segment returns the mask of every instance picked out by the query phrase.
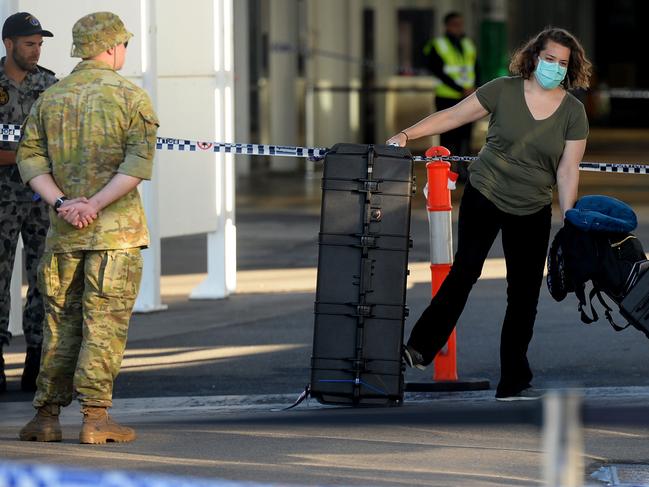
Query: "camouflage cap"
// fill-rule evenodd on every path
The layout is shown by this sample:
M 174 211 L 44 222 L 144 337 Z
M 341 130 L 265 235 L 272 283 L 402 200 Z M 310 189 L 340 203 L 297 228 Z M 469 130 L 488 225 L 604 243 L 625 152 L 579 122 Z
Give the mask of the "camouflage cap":
M 122 21 L 116 14 L 109 12 L 96 12 L 87 15 L 79 19 L 74 25 L 72 29 L 73 43 L 71 57 L 89 58 L 97 55 L 108 49 L 128 41 L 133 35 L 125 27 Z

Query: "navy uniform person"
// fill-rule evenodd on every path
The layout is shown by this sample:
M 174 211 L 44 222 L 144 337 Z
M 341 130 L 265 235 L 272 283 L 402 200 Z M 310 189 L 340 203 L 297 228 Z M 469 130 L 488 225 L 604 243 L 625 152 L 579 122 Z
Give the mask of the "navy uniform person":
M 33 192 L 21 182 L 15 159 L 16 142 L 0 142 L 0 394 L 6 390 L 6 380 L 2 355 L 2 347 L 9 344 L 11 337 L 9 330 L 10 299 L 10 284 L 18 237 L 22 236 L 26 253 L 26 264 L 28 287 L 27 300 L 23 315 L 23 330 L 27 347 L 26 359 L 20 387 L 26 391 L 34 391 L 41 353 L 43 317 L 43 301 L 37 287 L 37 266 L 45 244 L 45 237 L 49 223 L 47 205 Z M 42 92 L 57 81 L 52 72 L 37 65 L 40 56 L 43 37 L 53 37 L 52 33 L 43 29 L 39 21 L 29 13 L 19 12 L 7 18 L 2 29 L 2 38 L 7 54 L 0 62 L 0 123 L 22 125 L 32 105 Z
M 113 382 L 120 369 L 132 310 L 139 288 L 142 269 L 141 248 L 148 245 L 149 237 L 142 205 L 137 187 L 141 180 L 151 178 L 158 121 L 147 93 L 118 74 L 124 63 L 131 34 L 115 13 L 99 12 L 82 17 L 73 26 L 73 56 L 83 58 L 70 74 L 46 91 L 34 105 L 26 122 L 17 157 L 21 177 L 50 205 L 51 224 L 39 270 L 39 282 L 45 301 L 43 356 L 33 405 L 37 410 L 36 416 L 20 431 L 20 440 L 61 441 L 62 435 L 59 419 L 60 407 L 70 404 L 74 394 L 81 404 L 83 423 L 79 438 L 81 443 L 127 442 L 135 439 L 135 430 L 117 424 L 106 412 L 112 405 Z
M 470 38 L 465 35 L 463 17 L 457 12 L 450 12 L 444 16 L 445 35 L 431 39 L 424 48 L 424 53 L 428 58 L 430 70 L 440 81 L 435 88 L 435 98 L 436 112 L 452 107 L 475 91 L 477 83 L 477 50 Z M 469 123 L 440 135 L 440 144 L 450 150 L 452 155 L 468 155 L 470 148 L 472 125 Z M 454 165 L 454 170 L 460 174 L 460 180 L 465 181 L 467 177 L 466 162 Z

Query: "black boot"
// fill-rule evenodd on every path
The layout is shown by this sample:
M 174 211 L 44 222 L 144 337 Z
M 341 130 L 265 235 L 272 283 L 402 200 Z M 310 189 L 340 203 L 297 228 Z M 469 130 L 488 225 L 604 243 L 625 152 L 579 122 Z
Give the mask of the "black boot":
M 25 392 L 32 392 L 36 391 L 36 380 L 39 372 L 41 355 L 41 346 L 37 347 L 28 347 L 26 351 L 26 356 L 21 382 L 21 389 Z
M 4 361 L 2 351 L 2 347 L 0 347 L 0 394 L 6 392 L 6 379 L 4 367 Z

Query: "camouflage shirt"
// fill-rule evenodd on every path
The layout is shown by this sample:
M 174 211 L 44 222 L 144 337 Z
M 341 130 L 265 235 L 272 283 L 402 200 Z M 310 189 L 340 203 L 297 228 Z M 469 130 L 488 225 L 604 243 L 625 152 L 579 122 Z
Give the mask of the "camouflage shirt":
M 46 69 L 39 67 L 34 71 L 27 74 L 22 83 L 18 84 L 6 76 L 4 69 L 5 58 L 0 59 L 0 124 L 13 124 L 22 125 L 28 114 L 31 107 L 35 101 L 45 89 L 54 84 L 57 80 L 53 73 Z M 22 182 L 16 165 L 0 165 L 0 201 L 4 202 L 11 201 L 31 201 L 35 194 L 26 186 Z M 15 151 L 18 143 L 14 142 L 1 141 L 0 150 L 10 150 Z
M 22 179 L 26 182 L 39 175 L 50 173 L 58 186 L 68 198 L 84 196 L 90 197 L 99 191 L 118 173 L 144 179 L 151 177 L 158 121 L 147 93 L 121 76 L 105 63 L 90 60 L 80 62 L 69 75 L 44 92 L 34 105 L 25 124 L 16 159 Z M 51 223 L 46 244 L 46 252 L 70 252 L 80 250 L 95 250 L 118 249 L 146 246 L 149 240 L 145 217 L 137 187 L 102 210 L 95 221 L 83 229 L 77 229 L 55 215 L 51 209 Z

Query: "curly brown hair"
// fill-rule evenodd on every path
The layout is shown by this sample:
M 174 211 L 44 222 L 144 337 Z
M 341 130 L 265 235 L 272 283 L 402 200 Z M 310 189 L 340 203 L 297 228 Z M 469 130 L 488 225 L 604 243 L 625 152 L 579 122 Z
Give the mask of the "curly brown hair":
M 592 70 L 592 64 L 587 58 L 584 50 L 579 41 L 570 32 L 560 28 L 548 27 L 531 39 L 513 54 L 509 69 L 512 74 L 519 75 L 525 79 L 529 79 L 535 69 L 535 62 L 540 53 L 546 46 L 548 41 L 553 41 L 571 50 L 566 77 L 561 84 L 567 89 L 580 88 L 585 89 L 589 87 Z

